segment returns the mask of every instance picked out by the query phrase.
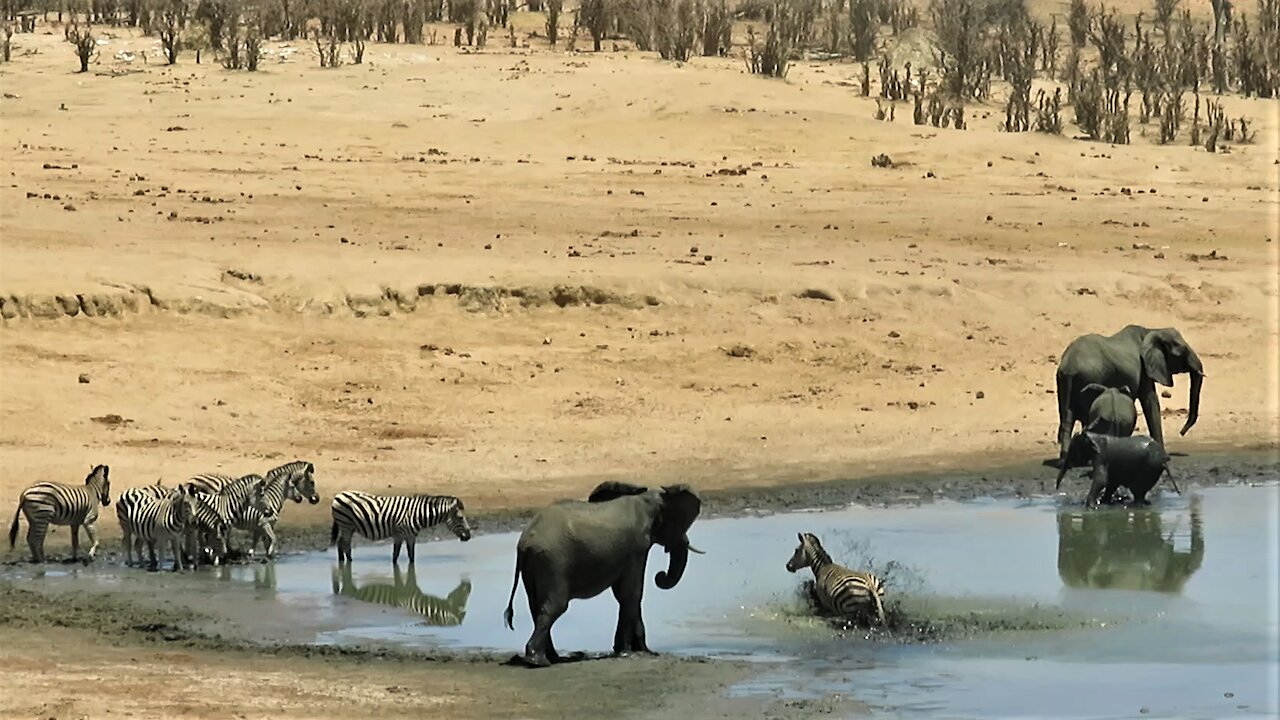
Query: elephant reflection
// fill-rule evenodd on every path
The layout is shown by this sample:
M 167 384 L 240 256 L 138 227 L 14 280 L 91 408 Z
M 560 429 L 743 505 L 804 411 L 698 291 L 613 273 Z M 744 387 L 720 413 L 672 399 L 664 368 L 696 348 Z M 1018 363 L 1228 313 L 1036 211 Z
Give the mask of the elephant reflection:
M 1095 511 L 1063 510 L 1057 515 L 1059 536 L 1058 571 L 1064 584 L 1074 588 L 1121 589 L 1179 593 L 1187 581 L 1201 566 L 1205 549 L 1199 497 L 1190 500 L 1190 548 L 1186 551 L 1175 550 L 1174 539 L 1177 524 L 1166 533 L 1160 513 L 1152 508 Z
M 334 565 L 332 576 L 333 593 L 354 597 L 365 602 L 382 604 L 408 610 L 423 617 L 425 626 L 455 626 L 461 624 L 466 614 L 465 608 L 472 588 L 470 581 L 466 579 L 461 580 L 457 587 L 444 598 L 424 594 L 419 587 L 414 566 L 410 565 L 406 573 L 397 565 L 393 565 L 394 575 L 393 583 L 366 583 L 358 587 L 353 579 L 351 564 Z

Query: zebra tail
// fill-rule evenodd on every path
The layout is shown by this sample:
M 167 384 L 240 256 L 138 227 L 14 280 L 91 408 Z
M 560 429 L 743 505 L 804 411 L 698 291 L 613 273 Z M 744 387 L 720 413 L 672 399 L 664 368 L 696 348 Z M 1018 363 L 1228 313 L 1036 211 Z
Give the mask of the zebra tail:
M 883 601 L 878 592 L 873 589 L 872 596 L 874 600 L 878 620 L 880 625 L 884 626 L 886 623 L 886 615 L 883 603 Z
M 506 627 L 510 630 L 514 630 L 513 621 L 514 612 L 513 609 L 514 596 L 520 580 L 521 570 L 520 554 L 517 553 L 513 582 L 508 604 L 504 612 L 504 620 Z
M 10 550 L 14 549 L 19 528 L 19 520 L 21 512 L 21 502 L 16 512 L 9 531 Z
M 336 520 L 332 522 L 331 529 L 331 535 L 330 540 L 329 547 L 332 547 L 336 542 L 339 532 L 338 525 Z

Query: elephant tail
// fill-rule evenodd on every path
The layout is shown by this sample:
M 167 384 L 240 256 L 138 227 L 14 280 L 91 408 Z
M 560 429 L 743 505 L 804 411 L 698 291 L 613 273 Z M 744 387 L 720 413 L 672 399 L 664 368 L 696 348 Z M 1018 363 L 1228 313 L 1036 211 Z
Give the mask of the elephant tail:
M 1182 491 L 1178 487 L 1167 462 L 1165 463 L 1163 470 L 1163 474 L 1167 475 L 1171 484 L 1176 492 L 1180 495 L 1182 495 Z
M 19 520 L 21 512 L 21 503 L 19 503 L 18 509 L 15 513 L 9 532 L 10 549 L 14 549 L 19 528 Z
M 513 606 L 514 598 L 516 590 L 519 584 L 521 573 L 521 558 L 519 553 L 517 553 L 513 582 L 508 604 L 504 612 L 504 623 L 509 630 L 514 630 L 513 619 L 514 615 Z
M 1074 376 L 1063 373 L 1060 369 L 1056 376 L 1056 380 L 1059 410 L 1059 420 L 1058 437 L 1060 453 L 1059 458 L 1060 467 L 1065 467 L 1068 448 L 1076 419 L 1073 414 L 1074 394 Z

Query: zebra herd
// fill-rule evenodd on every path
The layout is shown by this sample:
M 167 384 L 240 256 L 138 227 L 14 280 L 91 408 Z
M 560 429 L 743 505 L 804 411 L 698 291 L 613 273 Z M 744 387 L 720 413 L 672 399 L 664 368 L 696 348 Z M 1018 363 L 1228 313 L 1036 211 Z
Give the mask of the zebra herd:
M 249 555 L 261 544 L 268 559 L 276 555 L 275 525 L 286 501 L 318 503 L 314 463 L 297 460 L 272 469 L 263 476 L 253 474 L 237 477 L 219 474 L 200 474 L 172 488 L 158 484 L 127 489 L 119 496 L 115 511 L 122 531 L 126 564 L 143 563 L 142 544 L 147 544 L 151 568 L 162 566 L 166 547 L 173 558 L 173 570 L 183 570 L 186 558 L 198 569 L 202 555 L 208 555 L 215 566 L 225 562 L 230 552 L 229 539 L 232 529 L 250 534 Z M 422 529 L 442 523 L 465 543 L 472 534 L 463 503 L 458 497 L 430 495 L 396 496 L 344 490 L 333 497 L 330 545 L 336 544 L 339 564 L 347 563 L 341 584 L 335 576 L 335 587 L 350 587 L 351 538 L 357 533 L 370 540 L 394 539 L 392 561 L 397 570 L 402 545 L 407 545 L 408 562 L 413 573 L 416 537 Z M 79 530 L 83 527 L 90 542 L 86 562 L 94 560 L 98 547 L 96 527 L 100 507 L 111 505 L 109 466 L 96 465 L 81 485 L 46 482 L 34 483 L 21 493 L 9 534 L 11 550 L 16 542 L 20 519 L 24 514 L 29 525 L 27 537 L 33 563 L 45 562 L 44 541 L 49 525 L 70 525 L 72 533 L 72 561 L 79 559 Z M 881 624 L 885 623 L 884 583 L 872 573 L 851 570 L 835 563 L 814 534 L 800 533 L 799 544 L 785 568 L 793 573 L 808 566 L 813 572 L 818 600 L 826 611 L 848 616 L 870 609 Z M 421 614 L 461 619 L 455 608 L 465 603 L 469 582 L 460 598 L 450 598 L 445 612 L 415 596 L 401 599 L 393 589 L 378 590 L 381 602 L 413 605 Z
M 151 568 L 162 566 L 166 549 L 172 557 L 174 570 L 183 570 L 185 561 L 197 569 L 203 556 L 208 556 L 215 566 L 225 562 L 231 551 L 229 539 L 233 529 L 249 534 L 248 555 L 254 554 L 260 544 L 268 559 L 276 556 L 277 538 L 275 527 L 286 501 L 319 503 L 313 462 L 296 460 L 272 469 L 264 475 L 199 474 L 172 488 L 158 483 L 124 490 L 117 499 L 116 512 L 121 529 L 126 565 L 143 563 L 142 544 L 147 546 Z M 339 561 L 350 561 L 351 538 L 356 532 L 371 540 L 394 538 L 393 561 L 398 562 L 402 543 L 408 545 L 409 564 L 414 564 L 414 544 L 421 529 L 442 522 L 464 542 L 472 536 L 461 499 L 450 496 L 387 496 L 347 490 L 334 496 L 331 544 L 338 543 Z M 82 527 L 91 542 L 84 562 L 93 561 L 99 548 L 96 526 L 100 508 L 111 505 L 109 466 L 95 465 L 82 485 L 40 481 L 22 491 L 9 533 L 10 549 L 15 546 L 21 517 L 25 515 L 28 525 L 27 539 L 33 563 L 45 563 L 44 541 L 50 525 L 68 525 L 72 532 L 72 561 L 79 560 L 79 532 Z

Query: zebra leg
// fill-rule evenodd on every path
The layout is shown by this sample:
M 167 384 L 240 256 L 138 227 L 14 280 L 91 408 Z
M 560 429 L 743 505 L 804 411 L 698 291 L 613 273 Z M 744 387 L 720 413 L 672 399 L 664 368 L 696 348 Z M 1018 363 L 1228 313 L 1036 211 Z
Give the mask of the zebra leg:
M 159 565 L 157 555 L 156 542 L 152 539 L 148 539 L 146 542 L 148 547 L 150 563 L 148 567 L 148 571 L 154 571 L 158 569 Z
M 414 566 L 415 562 L 416 536 L 411 536 L 405 539 L 407 548 L 408 562 L 411 569 Z
M 32 563 L 41 564 L 45 562 L 44 548 L 43 547 L 48 525 L 47 520 L 35 518 L 28 516 L 28 527 L 27 540 L 32 556 Z
M 126 566 L 133 566 L 133 541 L 132 534 L 128 528 L 122 526 L 122 541 L 123 549 L 126 555 Z
M 399 537 L 395 537 L 393 543 L 393 564 L 398 564 L 402 545 L 402 541 Z
M 339 536 L 337 541 L 338 553 L 338 560 L 341 564 L 344 560 L 349 564 L 351 561 L 351 553 L 352 531 L 345 529 L 340 529 Z
M 173 571 L 177 572 L 184 569 L 183 562 L 183 554 L 181 544 L 181 535 L 172 535 L 169 541 L 169 544 L 173 553 L 174 559 Z
M 276 535 L 274 531 L 274 523 L 264 521 L 255 535 L 261 537 L 266 557 L 270 558 L 274 558 L 276 553 Z M 257 543 L 257 537 L 255 537 L 255 547 Z
M 72 552 L 71 561 L 73 562 L 77 560 L 79 555 L 79 535 L 80 525 L 72 523 L 71 526 L 71 534 Z
M 86 562 L 91 562 L 95 559 L 99 544 L 96 528 L 96 523 L 88 523 L 83 526 L 90 545 L 88 552 L 88 557 Z M 73 538 L 75 537 L 73 533 Z

